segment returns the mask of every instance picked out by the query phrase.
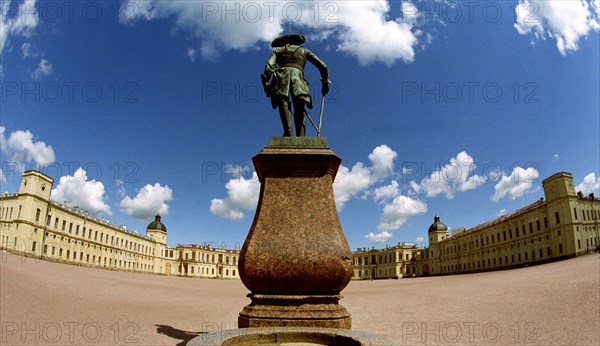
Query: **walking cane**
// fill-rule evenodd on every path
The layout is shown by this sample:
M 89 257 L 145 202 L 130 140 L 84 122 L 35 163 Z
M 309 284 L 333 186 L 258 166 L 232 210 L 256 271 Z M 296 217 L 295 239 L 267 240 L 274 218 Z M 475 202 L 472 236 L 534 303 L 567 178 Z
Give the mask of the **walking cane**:
M 320 137 L 322 122 L 324 109 L 325 99 L 325 95 L 322 95 L 322 99 L 321 103 L 320 112 L 319 125 L 317 131 L 317 137 Z

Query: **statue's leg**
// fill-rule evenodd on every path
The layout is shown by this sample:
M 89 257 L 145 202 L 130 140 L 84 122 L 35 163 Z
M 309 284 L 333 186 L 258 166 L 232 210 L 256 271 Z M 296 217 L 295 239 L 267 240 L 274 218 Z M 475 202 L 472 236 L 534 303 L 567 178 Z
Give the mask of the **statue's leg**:
M 280 97 L 278 101 L 278 107 L 281 120 L 284 132 L 283 136 L 292 136 L 291 106 L 288 99 Z
M 302 137 L 306 135 L 306 121 L 304 113 L 305 111 L 305 106 L 304 101 L 299 99 L 294 101 L 294 120 L 296 132 L 296 136 Z

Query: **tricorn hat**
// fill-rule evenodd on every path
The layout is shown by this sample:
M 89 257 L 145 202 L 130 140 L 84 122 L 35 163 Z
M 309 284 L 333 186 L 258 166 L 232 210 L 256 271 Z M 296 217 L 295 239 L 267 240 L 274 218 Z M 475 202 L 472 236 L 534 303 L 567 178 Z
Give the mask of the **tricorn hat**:
M 306 38 L 302 35 L 296 34 L 286 34 L 288 35 L 283 35 L 276 38 L 272 41 L 271 45 L 273 48 L 286 46 L 286 44 L 295 45 L 300 45 L 306 42 Z

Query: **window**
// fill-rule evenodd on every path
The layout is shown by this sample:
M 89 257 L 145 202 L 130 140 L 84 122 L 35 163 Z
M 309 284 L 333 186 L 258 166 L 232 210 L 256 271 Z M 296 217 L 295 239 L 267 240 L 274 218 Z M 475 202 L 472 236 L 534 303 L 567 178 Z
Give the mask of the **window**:
M 32 245 L 31 251 L 34 252 L 36 251 L 36 241 L 34 241 L 33 240 Z
M 543 249 L 540 248 L 539 251 L 539 257 L 542 258 L 543 258 Z
M 547 247 L 547 256 L 550 257 L 551 253 L 551 248 L 549 247 Z
M 547 217 L 544 217 L 544 228 L 547 229 L 548 229 L 548 224 Z
M 541 229 L 540 222 L 539 218 L 538 220 L 536 220 L 537 231 L 540 231 Z
M 577 210 L 574 206 L 573 211 L 574 215 L 574 219 L 577 220 L 578 218 L 577 214 Z
M 78 225 L 76 225 L 75 235 L 78 235 L 79 234 L 80 226 Z
M 519 237 L 519 229 L 518 225 L 515 229 L 516 235 L 516 237 Z
M 529 222 L 529 226 L 530 234 L 533 233 L 533 226 L 532 222 Z
M 563 252 L 563 248 L 562 243 L 559 243 L 559 254 L 562 254 Z
M 57 229 L 58 229 L 59 219 L 57 218 L 55 219 L 54 228 Z
M 555 218 L 556 224 L 560 224 L 560 217 L 559 212 L 555 212 Z
M 35 221 L 38 222 L 39 222 L 40 214 L 41 214 L 41 210 L 39 209 L 37 209 L 36 212 Z
M 503 241 L 506 241 L 507 239 L 506 235 L 506 231 L 503 231 Z
M 46 226 L 50 226 L 51 222 L 51 215 L 48 215 L 47 218 L 46 222 Z
M 581 249 L 581 241 L 582 240 L 578 239 L 578 249 Z

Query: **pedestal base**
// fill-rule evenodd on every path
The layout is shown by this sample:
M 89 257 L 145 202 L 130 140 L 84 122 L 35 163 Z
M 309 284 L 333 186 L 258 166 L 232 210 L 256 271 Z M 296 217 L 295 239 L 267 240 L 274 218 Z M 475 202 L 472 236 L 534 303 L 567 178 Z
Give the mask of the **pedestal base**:
M 283 295 L 249 294 L 248 297 L 252 299 L 252 303 L 244 308 L 240 313 L 238 319 L 238 328 L 266 327 L 310 327 L 333 328 L 350 329 L 351 325 L 351 319 L 350 315 L 344 307 L 338 304 L 341 295 Z
M 245 307 L 240 313 L 238 321 L 240 328 L 286 326 L 305 327 L 351 328 L 350 314 L 338 302 L 341 297 L 340 293 L 350 281 L 353 271 L 352 254 L 342 230 L 335 205 L 332 185 L 341 161 L 325 144 L 325 138 L 290 137 L 282 138 L 273 137 L 268 146 L 252 159 L 261 185 L 260 195 L 254 220 L 240 254 L 238 267 L 241 280 L 250 291 L 251 304 Z

